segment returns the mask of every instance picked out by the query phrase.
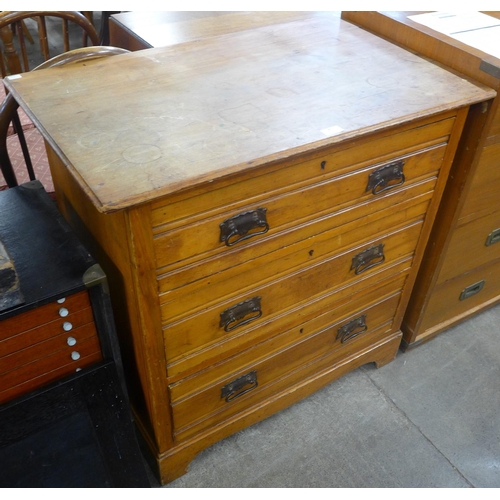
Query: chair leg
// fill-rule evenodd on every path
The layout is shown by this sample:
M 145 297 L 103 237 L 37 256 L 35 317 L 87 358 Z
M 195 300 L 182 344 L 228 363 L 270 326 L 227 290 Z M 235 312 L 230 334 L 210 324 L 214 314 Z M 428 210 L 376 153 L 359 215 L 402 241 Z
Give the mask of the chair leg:
M 16 187 L 18 184 L 9 156 L 7 146 L 7 132 L 13 116 L 18 107 L 18 103 L 13 98 L 9 92 L 3 101 L 0 105 L 0 125 L 0 169 L 9 188 Z
M 26 141 L 22 127 L 17 110 L 12 114 L 12 120 L 14 128 L 19 140 L 23 154 L 27 169 L 30 180 L 35 180 L 35 175 Z
M 8 155 L 6 143 L 6 136 L 2 138 L 1 137 L 2 143 L 5 139 L 5 144 L 2 145 L 5 147 L 0 147 L 0 169 L 8 187 L 10 188 L 18 186 L 18 184 L 10 159 Z

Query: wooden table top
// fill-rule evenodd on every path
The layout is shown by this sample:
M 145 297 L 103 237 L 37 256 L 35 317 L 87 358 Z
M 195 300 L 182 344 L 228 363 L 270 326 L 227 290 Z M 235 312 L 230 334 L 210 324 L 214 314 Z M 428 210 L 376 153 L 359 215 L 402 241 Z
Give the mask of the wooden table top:
M 127 37 L 132 38 L 141 49 L 173 45 L 210 36 L 215 36 L 271 24 L 303 18 L 304 14 L 300 12 L 239 12 L 211 11 L 130 11 L 112 15 L 110 19 Z M 317 12 L 309 15 L 328 16 L 340 16 L 340 12 L 323 13 Z
M 6 85 L 92 199 L 98 210 L 107 212 L 129 207 L 187 188 L 200 185 L 300 153 L 304 153 L 373 131 L 407 122 L 422 116 L 489 99 L 496 92 L 475 85 L 334 16 L 304 13 L 298 18 L 254 28 L 160 48 L 155 48 L 108 58 L 84 67 L 54 68 L 6 78 Z

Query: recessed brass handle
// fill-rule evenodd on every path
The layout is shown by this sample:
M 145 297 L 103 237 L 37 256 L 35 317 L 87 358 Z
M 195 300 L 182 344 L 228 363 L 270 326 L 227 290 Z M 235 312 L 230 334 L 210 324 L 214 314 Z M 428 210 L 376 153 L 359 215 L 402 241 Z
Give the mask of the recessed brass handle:
M 378 244 L 367 249 L 354 256 L 352 260 L 351 269 L 355 269 L 355 274 L 357 275 L 374 267 L 384 262 L 385 260 L 385 256 L 383 252 L 384 244 Z
M 493 230 L 488 236 L 485 245 L 488 246 L 500 242 L 500 228 Z
M 336 340 L 340 339 L 342 344 L 349 340 L 365 332 L 368 328 L 366 322 L 366 313 L 348 322 L 339 328 L 337 333 Z
M 227 333 L 237 328 L 247 324 L 261 317 L 262 316 L 261 303 L 261 297 L 254 297 L 239 303 L 227 309 L 220 314 L 220 322 L 219 326 L 224 328 Z M 250 313 L 253 316 L 247 317 Z
M 371 190 L 374 195 L 377 195 L 383 192 L 401 185 L 405 182 L 405 177 L 403 171 L 404 161 L 400 160 L 386 165 L 377 169 L 370 173 L 366 190 L 367 191 Z
M 221 398 L 228 402 L 229 402 L 245 394 L 254 389 L 258 386 L 257 375 L 257 371 L 252 371 L 240 377 L 222 387 L 221 392 Z
M 226 220 L 220 224 L 220 241 L 225 243 L 227 246 L 231 246 L 248 239 L 268 232 L 269 228 L 266 217 L 267 208 L 257 208 L 256 210 L 244 212 Z M 260 230 L 255 231 L 255 230 L 260 228 Z
M 464 289 L 461 293 L 459 300 L 464 300 L 480 292 L 483 288 L 485 284 L 485 280 L 482 280 L 469 286 Z

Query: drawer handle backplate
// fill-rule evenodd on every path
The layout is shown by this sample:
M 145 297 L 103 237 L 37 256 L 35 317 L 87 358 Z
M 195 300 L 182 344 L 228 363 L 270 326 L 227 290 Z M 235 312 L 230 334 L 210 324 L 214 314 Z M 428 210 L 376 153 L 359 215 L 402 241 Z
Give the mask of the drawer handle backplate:
M 261 317 L 262 316 L 261 303 L 261 297 L 254 297 L 252 298 L 241 302 L 227 309 L 220 314 L 220 322 L 219 326 L 224 328 L 227 333 L 237 328 L 247 324 Z M 248 314 L 252 314 L 252 316 L 246 317 Z
M 257 375 L 257 371 L 252 371 L 240 377 L 222 387 L 221 394 L 221 398 L 228 402 L 229 402 L 245 394 L 254 389 L 258 386 Z
M 367 191 L 371 190 L 374 195 L 377 195 L 383 192 L 401 185 L 405 182 L 405 177 L 403 171 L 404 161 L 400 160 L 386 165 L 377 169 L 370 173 L 366 190 Z
M 256 210 L 244 212 L 226 220 L 220 224 L 220 241 L 225 243 L 228 246 L 232 246 L 238 243 L 258 235 L 265 234 L 269 229 L 269 225 L 266 218 L 266 208 L 257 208 Z M 259 228 L 263 228 L 259 231 L 252 231 Z
M 459 300 L 464 300 L 480 292 L 483 288 L 485 284 L 485 280 L 482 280 L 469 286 L 464 289 L 461 293 Z
M 385 260 L 385 256 L 383 252 L 384 244 L 378 244 L 380 245 L 373 246 L 361 252 L 353 257 L 352 261 L 351 270 L 354 269 L 356 275 L 368 270 L 384 262 Z
M 339 328 L 336 338 L 341 340 L 341 343 L 344 343 L 349 340 L 365 332 L 368 328 L 366 322 L 366 314 L 352 320 L 348 322 Z

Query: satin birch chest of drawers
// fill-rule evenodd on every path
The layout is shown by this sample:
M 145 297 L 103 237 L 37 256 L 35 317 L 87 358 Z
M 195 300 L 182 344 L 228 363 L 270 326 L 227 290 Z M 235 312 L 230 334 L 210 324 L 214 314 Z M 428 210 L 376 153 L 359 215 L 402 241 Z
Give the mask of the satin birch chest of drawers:
M 500 198 L 498 194 L 500 189 L 500 103 L 499 97 L 469 117 L 457 153 L 429 243 L 403 323 L 404 347 L 410 347 L 432 338 L 447 328 L 499 302 L 500 297 Z M 447 35 L 416 21 L 426 13 L 418 12 L 346 12 L 342 15 L 349 20 L 445 66 L 458 73 L 476 80 L 496 90 L 500 87 L 500 12 L 490 12 L 477 17 L 469 13 L 470 23 L 486 23 L 464 35 Z M 468 44 L 466 40 L 473 44 L 479 39 L 482 45 L 478 48 Z M 457 18 L 463 23 L 465 15 Z
M 136 419 L 155 457 L 162 482 L 169 482 L 185 472 L 191 459 L 207 446 L 290 405 L 351 370 L 371 361 L 380 366 L 394 359 L 401 342 L 400 324 L 469 108 L 495 97 L 494 92 L 458 77 L 327 13 L 294 14 L 272 23 L 168 47 L 136 52 L 82 67 L 47 70 L 8 80 L 8 87 L 45 135 L 59 207 L 75 230 L 98 257 L 109 278 Z

